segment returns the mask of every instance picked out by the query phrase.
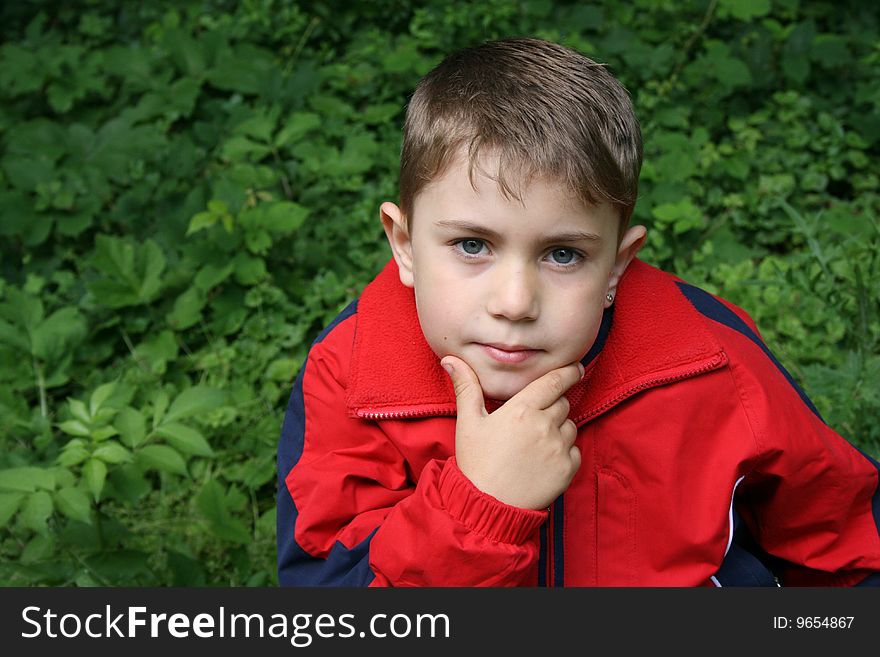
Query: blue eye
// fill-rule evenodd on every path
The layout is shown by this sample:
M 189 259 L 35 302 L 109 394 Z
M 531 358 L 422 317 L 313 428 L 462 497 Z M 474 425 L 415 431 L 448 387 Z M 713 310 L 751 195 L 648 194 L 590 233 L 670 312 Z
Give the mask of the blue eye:
M 460 240 L 459 244 L 462 250 L 465 253 L 469 255 L 477 255 L 484 249 L 484 244 L 483 240 L 473 239 Z
M 562 264 L 564 265 L 573 263 L 580 256 L 574 250 L 566 248 L 558 248 L 551 251 L 551 257 L 556 264 Z

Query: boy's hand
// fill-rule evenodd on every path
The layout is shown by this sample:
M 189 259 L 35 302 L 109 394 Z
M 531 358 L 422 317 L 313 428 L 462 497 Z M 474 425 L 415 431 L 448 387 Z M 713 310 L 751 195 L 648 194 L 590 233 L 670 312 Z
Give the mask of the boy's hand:
M 577 433 L 576 425 L 568 419 L 569 403 L 564 393 L 583 376 L 583 366 L 576 363 L 549 372 L 531 383 L 491 414 L 486 411 L 483 393 L 478 377 L 464 361 L 454 356 L 445 356 L 440 363 L 450 372 L 457 400 L 456 460 L 459 467 L 477 488 L 503 502 L 518 507 L 532 509 L 546 509 L 569 485 L 580 465 L 581 455 L 574 443 Z

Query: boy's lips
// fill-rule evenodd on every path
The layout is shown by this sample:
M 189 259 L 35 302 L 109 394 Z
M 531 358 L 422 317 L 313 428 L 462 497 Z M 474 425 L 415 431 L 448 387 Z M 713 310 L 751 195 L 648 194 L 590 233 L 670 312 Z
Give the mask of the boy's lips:
M 491 344 L 481 343 L 477 343 L 488 356 L 499 362 L 509 364 L 517 364 L 523 362 L 540 351 L 523 345 L 508 345 L 496 343 Z

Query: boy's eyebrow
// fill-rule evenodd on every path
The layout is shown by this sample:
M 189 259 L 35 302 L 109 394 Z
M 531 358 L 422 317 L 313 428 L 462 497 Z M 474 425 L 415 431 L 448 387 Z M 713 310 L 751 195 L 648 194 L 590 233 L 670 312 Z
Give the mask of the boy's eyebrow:
M 485 236 L 491 239 L 496 240 L 500 237 L 499 233 L 487 228 L 465 220 L 441 220 L 436 223 L 437 227 L 455 229 L 463 232 Z M 601 242 L 601 237 L 597 234 L 585 231 L 571 231 L 552 234 L 544 237 L 542 241 L 546 243 L 570 243 L 584 241 L 597 242 Z

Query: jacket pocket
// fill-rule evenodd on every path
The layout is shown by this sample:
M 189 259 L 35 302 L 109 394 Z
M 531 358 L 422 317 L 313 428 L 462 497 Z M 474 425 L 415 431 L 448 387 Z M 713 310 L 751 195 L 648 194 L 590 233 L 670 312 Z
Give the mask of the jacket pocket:
M 637 582 L 636 556 L 637 550 L 636 511 L 636 498 L 632 487 L 624 476 L 608 468 L 600 468 L 597 472 L 597 531 L 596 535 L 597 575 L 597 586 L 635 586 Z

